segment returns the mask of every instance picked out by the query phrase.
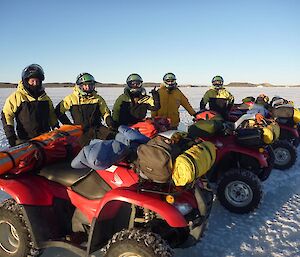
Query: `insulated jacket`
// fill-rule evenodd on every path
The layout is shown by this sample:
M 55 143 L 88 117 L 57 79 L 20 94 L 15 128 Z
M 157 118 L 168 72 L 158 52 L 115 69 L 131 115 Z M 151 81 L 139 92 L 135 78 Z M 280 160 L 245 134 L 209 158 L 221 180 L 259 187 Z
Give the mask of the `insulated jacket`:
M 155 111 L 160 108 L 160 102 L 158 93 L 153 97 L 147 95 L 143 96 L 136 102 L 134 100 L 130 95 L 125 88 L 123 94 L 118 97 L 114 105 L 113 110 L 113 120 L 120 125 L 131 125 L 141 121 L 145 118 L 148 110 Z
M 37 98 L 34 98 L 25 88 L 21 80 L 18 85 L 17 90 L 13 93 L 7 98 L 3 108 L 2 115 L 2 121 L 4 130 L 7 138 L 15 137 L 14 124 L 14 119 L 16 119 L 16 129 L 19 139 L 23 140 L 27 140 L 40 135 L 51 130 L 57 123 L 57 119 L 54 110 L 53 104 L 51 100 L 47 94 L 43 90 Z
M 107 117 L 111 115 L 110 111 L 105 101 L 101 96 L 94 92 L 89 96 L 81 96 L 78 86 L 75 86 L 73 93 L 67 96 L 56 106 L 55 111 L 58 118 L 63 124 L 72 124 L 68 117 L 66 116 L 65 112 L 70 111 L 73 121 L 75 125 L 82 125 L 84 132 L 90 128 L 94 128 L 102 126 L 102 119 L 106 120 Z
M 177 88 L 170 90 L 167 89 L 164 84 L 161 84 L 159 91 L 160 100 L 161 104 L 161 108 L 157 111 L 152 112 L 152 117 L 158 116 L 166 118 L 170 118 L 172 127 L 177 127 L 179 123 L 180 120 L 179 115 L 179 107 L 182 106 L 187 110 L 190 115 L 194 115 L 196 113 L 190 104 L 188 100 L 184 94 Z
M 215 87 L 211 87 L 204 95 L 201 101 L 200 105 L 200 109 L 204 109 L 206 105 L 210 100 L 210 99 L 215 98 L 219 98 L 228 99 L 233 105 L 234 99 L 234 98 L 232 94 L 224 88 L 216 89 Z
M 224 88 L 225 87 L 219 88 L 211 87 L 204 95 L 200 103 L 200 109 L 205 109 L 205 108 L 208 102 L 209 104 L 209 109 L 217 112 L 222 115 L 223 118 L 227 120 L 228 118 L 228 114 L 234 103 L 234 98 L 231 93 Z

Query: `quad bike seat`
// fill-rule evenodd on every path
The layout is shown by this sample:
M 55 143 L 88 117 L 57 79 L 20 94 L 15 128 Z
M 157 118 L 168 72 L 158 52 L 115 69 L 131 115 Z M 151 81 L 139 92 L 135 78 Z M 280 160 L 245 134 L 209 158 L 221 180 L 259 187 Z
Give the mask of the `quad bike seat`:
M 98 174 L 97 172 L 89 168 L 79 169 L 75 169 L 71 167 L 71 161 L 64 161 L 66 162 L 61 162 L 49 165 L 46 167 L 42 168 L 38 174 L 39 175 L 51 181 L 53 181 L 63 185 L 67 187 L 71 187 L 73 191 L 91 200 L 96 199 L 102 198 L 106 192 L 112 189 Z
M 71 186 L 86 176 L 91 172 L 90 168 L 79 169 L 75 169 L 71 167 L 71 162 L 67 161 L 62 161 L 64 162 L 60 162 L 52 164 L 42 168 L 38 174 L 39 175 L 44 177 L 49 180 L 53 181 L 68 187 Z

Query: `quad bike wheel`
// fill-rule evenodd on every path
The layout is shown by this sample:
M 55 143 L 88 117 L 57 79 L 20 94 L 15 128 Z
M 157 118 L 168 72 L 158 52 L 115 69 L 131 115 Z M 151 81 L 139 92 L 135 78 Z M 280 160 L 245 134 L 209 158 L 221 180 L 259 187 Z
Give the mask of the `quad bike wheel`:
M 274 164 L 274 168 L 277 169 L 281 170 L 285 170 L 293 166 L 296 160 L 297 155 L 296 148 L 289 142 L 285 140 L 278 140 L 273 143 L 272 146 L 274 153 L 275 157 Z
M 218 185 L 217 192 L 217 196 L 221 204 L 227 209 L 231 212 L 237 213 L 241 214 L 250 212 L 257 208 L 261 200 L 262 196 L 262 188 L 261 183 L 258 177 L 250 171 L 242 169 L 231 169 L 224 174 L 220 179 Z
M 28 227 L 25 222 L 22 214 L 21 207 L 13 199 L 9 199 L 0 204 L 0 257 L 34 257 L 39 256 L 43 253 L 41 251 L 34 248 L 34 244 L 31 237 Z
M 154 233 L 136 229 L 131 229 L 125 230 L 125 229 L 115 234 L 102 251 L 105 253 L 105 257 L 156 257 L 154 256 L 163 257 L 169 257 L 174 255 L 172 250 L 165 240 L 162 239 L 159 235 Z

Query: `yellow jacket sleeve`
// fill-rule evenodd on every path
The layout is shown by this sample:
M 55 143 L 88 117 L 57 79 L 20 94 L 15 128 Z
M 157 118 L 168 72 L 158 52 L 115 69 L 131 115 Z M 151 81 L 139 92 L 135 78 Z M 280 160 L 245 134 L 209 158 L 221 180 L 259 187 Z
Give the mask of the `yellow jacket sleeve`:
M 102 97 L 99 96 L 99 108 L 102 116 L 105 121 L 106 117 L 111 116 L 111 113 L 105 101 Z
M 16 112 L 18 107 L 21 103 L 22 102 L 17 100 L 19 99 L 16 97 L 16 93 L 13 93 L 13 94 L 9 96 L 5 102 L 3 109 L 4 118 L 5 118 L 6 125 L 10 125 L 13 126 L 14 124 L 15 112 Z
M 181 92 L 182 93 L 181 98 L 181 105 L 187 110 L 190 115 L 194 115 L 196 113 L 192 106 L 190 104 L 186 96 Z

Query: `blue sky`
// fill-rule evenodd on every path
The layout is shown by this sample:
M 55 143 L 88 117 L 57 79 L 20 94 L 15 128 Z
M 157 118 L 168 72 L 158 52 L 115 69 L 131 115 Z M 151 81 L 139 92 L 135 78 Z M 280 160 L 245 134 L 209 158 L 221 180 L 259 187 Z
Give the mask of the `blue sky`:
M 81 72 L 91 72 L 99 82 L 124 83 L 129 73 L 139 73 L 145 81 L 160 82 L 165 72 L 175 72 L 179 84 L 209 84 L 213 76 L 219 74 L 223 76 L 226 84 L 233 81 L 244 81 L 256 83 L 268 82 L 274 84 L 300 84 L 300 0 L 254 0 L 250 1 L 234 0 L 195 1 L 183 0 L 108 0 L 104 1 L 98 0 L 81 1 L 77 0 L 0 0 L 0 82 L 17 82 L 24 67 L 31 63 L 38 63 L 44 68 L 47 82 L 74 82 L 77 75 Z

